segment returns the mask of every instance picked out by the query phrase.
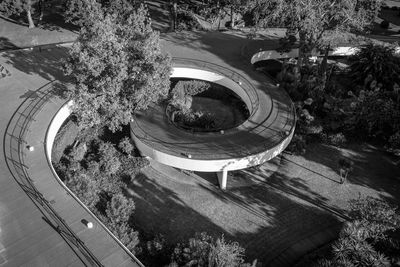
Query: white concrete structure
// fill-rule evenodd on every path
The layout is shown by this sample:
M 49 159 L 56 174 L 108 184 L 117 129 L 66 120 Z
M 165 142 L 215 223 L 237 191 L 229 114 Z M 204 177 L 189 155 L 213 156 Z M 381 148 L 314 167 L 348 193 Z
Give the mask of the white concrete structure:
M 257 62 L 265 60 L 278 59 L 291 58 L 295 58 L 298 56 L 299 50 L 298 48 L 294 48 L 296 49 L 292 49 L 290 52 L 284 53 L 280 53 L 275 50 L 269 50 L 261 51 L 253 55 L 251 59 L 251 63 L 254 64 Z M 329 56 L 347 56 L 354 55 L 359 49 L 358 47 L 344 46 L 340 47 L 337 47 L 331 51 L 329 52 Z M 400 55 L 400 47 L 396 47 L 395 52 L 398 55 Z
M 230 146 L 244 147 L 255 135 L 259 137 L 265 134 L 253 130 L 270 126 L 264 122 L 270 123 L 268 115 L 270 106 L 263 111 L 264 106 L 259 105 L 258 97 L 266 97 L 264 92 L 253 89 L 244 89 L 245 80 L 234 80 L 211 70 L 198 69 L 193 67 L 174 66 L 171 78 L 186 78 L 203 80 L 219 84 L 235 92 L 245 103 L 250 113 L 249 119 L 239 126 L 233 129 L 229 129 L 222 132 L 212 132 L 197 135 L 177 128 L 167 121 L 164 110 L 152 110 L 149 114 L 152 118 L 147 122 L 142 122 L 138 119 L 131 123 L 131 135 L 137 147 L 143 155 L 151 158 L 163 164 L 182 169 L 204 172 L 217 172 L 221 189 L 226 189 L 228 175 L 228 171 L 243 169 L 258 165 L 273 158 L 283 151 L 290 142 L 294 132 L 294 125 L 282 126 L 281 138 L 271 146 L 265 147 L 260 143 L 259 147 L 252 153 L 243 156 L 243 153 L 231 153 L 227 152 L 228 156 L 223 153 L 230 150 Z M 195 150 L 203 150 L 202 145 L 209 143 L 206 154 L 200 154 Z M 184 148 L 179 143 L 187 141 L 190 145 Z M 145 129 L 143 128 L 152 123 L 157 127 Z M 161 147 L 166 143 L 170 144 L 170 148 Z M 267 98 L 261 103 L 272 103 Z M 213 150 L 214 143 L 218 149 Z M 148 142 L 150 138 L 155 141 Z M 295 116 L 291 113 L 288 117 Z M 258 124 L 255 129 L 253 124 Z M 226 146 L 224 142 L 230 142 Z M 200 143 L 198 148 L 196 142 Z

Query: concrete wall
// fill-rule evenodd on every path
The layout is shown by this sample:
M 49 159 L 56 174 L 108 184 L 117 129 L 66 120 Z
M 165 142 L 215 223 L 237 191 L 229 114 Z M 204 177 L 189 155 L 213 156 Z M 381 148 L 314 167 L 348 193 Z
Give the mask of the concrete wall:
M 295 58 L 298 56 L 299 50 L 300 49 L 296 48 L 289 51 L 291 52 L 285 53 L 280 53 L 274 50 L 271 50 L 261 51 L 253 55 L 251 59 L 251 63 L 253 64 L 259 61 L 267 60 L 272 59 Z M 359 49 L 358 47 L 344 46 L 342 47 L 338 47 L 331 51 L 329 53 L 330 56 L 349 56 L 355 54 Z M 400 55 L 400 47 L 395 48 L 395 54 Z
M 69 102 L 62 106 L 51 122 L 47 131 L 46 140 L 46 147 L 45 147 L 47 155 L 50 163 L 52 159 L 51 160 L 52 153 L 51 153 L 56 135 L 62 125 L 66 119 L 70 116 L 71 112 L 72 101 L 69 101 Z
M 190 158 L 184 155 L 180 156 L 171 155 L 167 153 L 156 150 L 151 146 L 143 142 L 131 131 L 131 136 L 137 147 L 143 155 L 147 156 L 163 164 L 183 169 L 206 172 L 217 172 L 225 170 L 238 170 L 261 164 L 273 158 L 283 151 L 290 142 L 293 135 L 294 129 L 285 137 L 283 141 L 276 146 L 272 148 L 256 154 L 240 158 L 235 158 L 215 160 L 203 160 Z M 171 77 L 190 78 L 203 80 L 213 82 L 221 85 L 235 92 L 245 102 L 251 114 L 252 108 L 251 103 L 253 99 L 246 93 L 245 89 L 241 87 L 239 83 L 219 74 L 209 71 L 202 70 L 189 67 L 175 67 Z M 230 137 L 235 138 L 234 134 Z
M 172 73 L 171 78 L 185 78 L 198 79 L 215 83 L 221 85 L 234 92 L 243 100 L 247 107 L 250 113 L 252 113 L 252 101 L 249 94 L 242 88 L 239 81 L 235 81 L 219 74 L 209 71 L 192 68 L 174 67 Z
M 261 51 L 253 55 L 251 59 L 251 63 L 253 64 L 259 61 L 267 60 L 272 59 L 295 58 L 298 56 L 299 50 L 300 49 L 296 48 L 289 51 L 291 52 L 285 53 L 280 53 L 274 50 L 271 50 Z M 358 52 L 358 48 L 348 46 L 350 47 L 338 47 L 329 53 L 332 56 L 344 56 L 353 55 L 357 50 Z

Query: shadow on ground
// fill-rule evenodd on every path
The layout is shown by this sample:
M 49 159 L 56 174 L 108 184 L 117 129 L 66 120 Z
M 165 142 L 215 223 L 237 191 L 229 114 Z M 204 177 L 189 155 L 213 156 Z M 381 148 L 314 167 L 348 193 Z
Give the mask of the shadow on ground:
M 183 175 L 180 179 L 195 179 L 195 183 L 179 182 L 178 178 L 171 179 L 149 166 L 141 177 L 136 179 L 130 188 L 132 196 L 136 204 L 135 218 L 137 230 L 152 234 L 163 233 L 172 244 L 193 237 L 196 232 L 207 232 L 215 237 L 224 234 L 228 239 L 238 241 L 247 249 L 248 262 L 256 258 L 263 263 L 263 266 L 290 266 L 303 255 L 307 252 L 333 239 L 337 234 L 340 228 L 342 220 L 330 213 L 296 197 L 282 193 L 272 188 L 255 184 L 233 188 L 226 191 L 222 191 L 202 178 L 194 178 Z M 321 200 L 321 195 L 314 198 Z M 302 185 L 300 181 L 295 185 Z
M 64 47 L 55 47 L 42 50 L 38 48 L 31 51 L 17 50 L 19 51 L 10 51 L 2 53 L 2 57 L 6 59 L 5 63 L 12 65 L 16 69 L 24 73 L 32 75 L 38 75 L 45 79 L 50 81 L 57 79 L 61 82 L 69 82 L 68 78 L 65 76 L 62 68 L 64 60 L 68 54 L 68 48 Z

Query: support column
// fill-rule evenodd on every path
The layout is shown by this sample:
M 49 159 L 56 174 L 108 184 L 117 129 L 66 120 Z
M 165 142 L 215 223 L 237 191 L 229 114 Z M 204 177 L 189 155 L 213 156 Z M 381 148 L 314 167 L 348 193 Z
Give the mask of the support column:
M 218 179 L 219 183 L 221 189 L 224 190 L 226 189 L 227 183 L 228 171 L 226 170 L 221 171 L 223 172 L 217 172 Z

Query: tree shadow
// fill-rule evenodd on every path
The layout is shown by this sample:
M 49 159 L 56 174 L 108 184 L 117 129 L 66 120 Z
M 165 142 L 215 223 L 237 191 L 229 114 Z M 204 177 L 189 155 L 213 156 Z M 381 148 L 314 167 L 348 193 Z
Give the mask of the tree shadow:
M 159 233 L 164 235 L 170 244 L 186 241 L 197 232 L 207 232 L 214 236 L 218 236 L 224 232 L 223 229 L 214 224 L 210 219 L 202 215 L 191 208 L 179 197 L 177 193 L 170 189 L 161 185 L 154 177 L 149 178 L 146 174 L 142 173 L 138 175 L 130 186 L 128 191 L 135 202 L 135 229 L 138 229 L 141 234 L 149 236 L 153 236 Z
M 194 178 L 195 183 L 180 183 L 177 178 L 171 179 L 156 171 L 147 169 L 144 175 L 136 179 L 130 187 L 131 193 L 136 205 L 135 217 L 137 229 L 148 234 L 162 233 L 173 243 L 186 240 L 197 232 L 205 231 L 215 237 L 223 235 L 228 239 L 237 241 L 245 248 L 248 262 L 256 258 L 265 266 L 290 266 L 306 253 L 336 238 L 343 221 L 333 214 L 302 200 L 259 184 L 228 189 L 227 191 L 222 191 L 215 186 L 201 179 Z
M 56 79 L 62 82 L 69 82 L 70 80 L 65 76 L 62 68 L 63 64 L 63 59 L 68 56 L 68 48 L 64 47 L 53 47 L 55 48 L 39 49 L 34 49 L 31 51 L 23 51 L 23 50 L 3 52 L 2 56 L 6 59 L 6 63 L 12 65 L 16 69 L 24 73 L 32 75 L 38 75 L 47 80 L 54 80 Z
M 4 37 L 0 37 L 0 51 L 2 50 L 6 50 L 17 49 L 18 47 L 12 43 L 9 39 Z
M 350 172 L 346 183 L 353 185 L 357 185 L 374 190 L 380 197 L 396 204 L 400 204 L 400 196 L 398 193 L 400 186 L 400 169 L 396 162 L 396 157 L 373 145 L 364 143 L 362 144 L 352 144 L 345 148 L 336 148 L 331 146 L 318 144 L 311 145 L 304 157 L 307 160 L 324 166 L 339 174 L 339 167 L 338 162 L 340 158 L 346 158 L 354 161 L 353 171 Z

